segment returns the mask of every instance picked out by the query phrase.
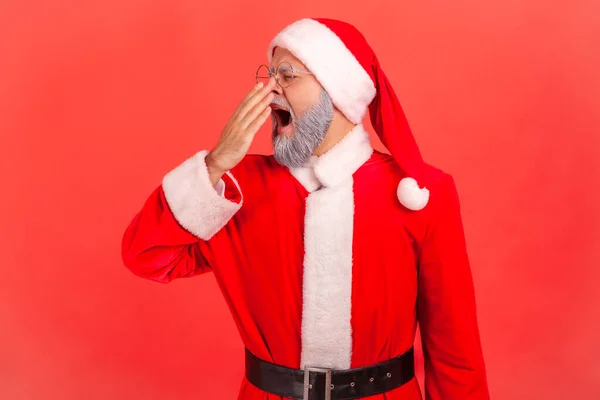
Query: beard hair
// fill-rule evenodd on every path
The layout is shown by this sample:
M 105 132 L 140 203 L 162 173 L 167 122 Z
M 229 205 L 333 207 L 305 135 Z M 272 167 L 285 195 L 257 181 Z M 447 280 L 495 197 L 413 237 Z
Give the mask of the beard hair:
M 271 103 L 286 107 L 290 113 L 293 126 L 292 136 L 277 135 L 278 122 L 274 115 L 272 115 L 273 126 L 272 133 L 272 140 L 275 160 L 280 164 L 292 168 L 304 167 L 323 140 L 331 124 L 333 118 L 334 108 L 332 100 L 328 93 L 322 87 L 318 102 L 312 106 L 299 117 L 295 115 L 289 104 L 284 99 L 277 97 Z

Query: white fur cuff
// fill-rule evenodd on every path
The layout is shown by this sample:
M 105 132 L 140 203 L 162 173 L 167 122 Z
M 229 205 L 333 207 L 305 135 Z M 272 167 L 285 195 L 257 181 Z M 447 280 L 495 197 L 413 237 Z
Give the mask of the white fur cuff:
M 224 227 L 237 211 L 241 208 L 244 197 L 238 204 L 223 197 L 211 183 L 205 161 L 208 151 L 200 151 L 164 176 L 162 183 L 163 190 L 168 204 L 177 221 L 187 230 L 203 240 L 208 240 Z M 239 185 L 233 176 L 228 172 L 227 174 L 235 184 L 241 196 L 241 191 Z

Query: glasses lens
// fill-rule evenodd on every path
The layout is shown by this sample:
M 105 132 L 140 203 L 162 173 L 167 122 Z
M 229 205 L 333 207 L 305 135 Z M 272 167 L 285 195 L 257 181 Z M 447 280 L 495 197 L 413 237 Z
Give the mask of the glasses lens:
M 256 82 L 258 83 L 262 82 L 265 86 L 266 85 L 269 79 L 269 68 L 265 65 L 261 65 L 258 69 L 256 75 Z
M 290 86 L 295 77 L 294 75 L 292 66 L 288 62 L 284 62 L 279 65 L 277 72 L 279 84 L 284 88 Z

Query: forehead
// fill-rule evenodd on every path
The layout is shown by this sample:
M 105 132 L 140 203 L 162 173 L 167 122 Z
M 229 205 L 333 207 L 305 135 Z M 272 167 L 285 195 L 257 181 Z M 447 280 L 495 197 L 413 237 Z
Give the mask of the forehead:
M 306 66 L 286 48 L 276 47 L 272 59 L 271 66 L 274 67 L 278 66 L 281 62 L 287 62 L 297 69 L 302 69 L 307 70 Z

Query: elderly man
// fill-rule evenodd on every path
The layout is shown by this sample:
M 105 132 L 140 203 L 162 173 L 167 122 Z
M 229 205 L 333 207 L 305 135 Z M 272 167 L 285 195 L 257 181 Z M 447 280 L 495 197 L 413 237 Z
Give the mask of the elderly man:
M 458 197 L 453 177 L 423 161 L 399 103 L 374 53 L 362 35 L 348 23 L 326 19 L 304 19 L 295 22 L 276 35 L 268 49 L 269 66 L 261 66 L 256 74 L 258 83 L 242 101 L 211 151 L 200 151 L 166 174 L 126 230 L 121 251 L 125 265 L 138 276 L 164 283 L 212 271 L 229 306 L 245 346 L 246 371 L 238 399 L 359 399 L 418 400 L 422 396 L 414 371 L 413 346 L 416 328 L 420 324 L 425 361 L 425 390 L 427 399 L 489 399 L 486 372 L 479 336 L 473 283 L 464 237 Z M 274 155 L 246 155 L 254 136 L 271 115 Z M 373 127 L 391 155 L 374 151 L 361 121 L 369 109 Z

